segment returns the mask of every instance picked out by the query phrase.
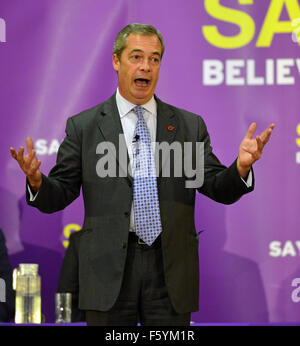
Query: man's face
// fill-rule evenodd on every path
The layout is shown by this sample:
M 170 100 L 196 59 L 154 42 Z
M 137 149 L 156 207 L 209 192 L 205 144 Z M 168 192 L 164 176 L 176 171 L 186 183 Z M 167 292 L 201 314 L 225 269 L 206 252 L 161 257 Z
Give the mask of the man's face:
M 127 47 L 123 50 L 120 61 L 115 53 L 113 56 L 113 67 L 118 73 L 118 85 L 120 93 L 123 97 L 132 103 L 138 105 L 144 104 L 150 100 L 154 94 L 159 75 L 161 60 L 161 43 L 156 35 L 150 36 L 134 34 L 130 34 L 127 39 Z

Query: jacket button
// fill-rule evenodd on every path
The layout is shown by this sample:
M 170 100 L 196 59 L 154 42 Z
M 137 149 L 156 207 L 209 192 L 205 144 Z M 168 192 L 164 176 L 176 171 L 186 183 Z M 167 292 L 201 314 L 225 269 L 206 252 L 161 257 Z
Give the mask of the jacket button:
M 125 212 L 124 214 L 127 218 L 128 216 L 129 218 L 130 214 L 129 212 Z
M 122 247 L 124 250 L 127 246 L 127 243 L 125 242 L 122 243 Z

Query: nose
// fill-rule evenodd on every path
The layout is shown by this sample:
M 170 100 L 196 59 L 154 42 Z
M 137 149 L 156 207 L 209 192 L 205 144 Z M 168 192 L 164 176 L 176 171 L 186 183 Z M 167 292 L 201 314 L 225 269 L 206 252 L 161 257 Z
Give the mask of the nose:
M 151 70 L 151 66 L 148 60 L 149 59 L 144 58 L 146 59 L 143 59 L 140 66 L 140 70 L 147 72 L 150 72 Z

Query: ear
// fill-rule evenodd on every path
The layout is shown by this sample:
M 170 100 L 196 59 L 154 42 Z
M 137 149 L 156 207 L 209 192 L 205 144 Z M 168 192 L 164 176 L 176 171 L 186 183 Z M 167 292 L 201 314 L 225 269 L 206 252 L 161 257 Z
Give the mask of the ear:
M 118 54 L 113 54 L 112 63 L 114 70 L 118 72 L 120 63 L 119 59 L 117 55 Z

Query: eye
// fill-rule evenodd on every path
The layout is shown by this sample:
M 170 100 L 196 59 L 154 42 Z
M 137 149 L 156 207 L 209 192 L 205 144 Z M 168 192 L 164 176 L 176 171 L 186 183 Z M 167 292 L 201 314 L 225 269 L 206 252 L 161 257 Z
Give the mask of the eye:
M 159 64 L 160 60 L 158 57 L 152 57 L 151 61 L 155 64 Z
M 140 61 L 142 57 L 140 56 L 142 55 L 134 54 L 129 58 L 133 61 L 136 62 Z

